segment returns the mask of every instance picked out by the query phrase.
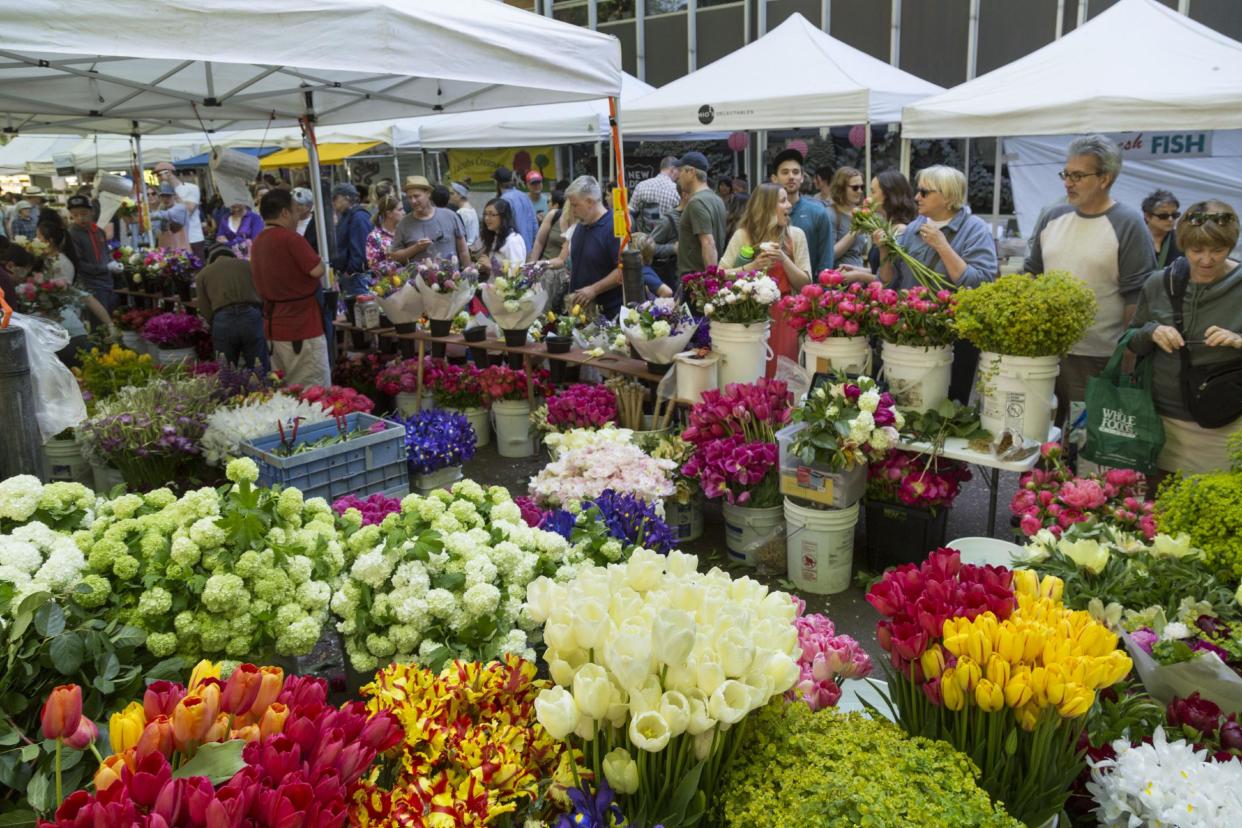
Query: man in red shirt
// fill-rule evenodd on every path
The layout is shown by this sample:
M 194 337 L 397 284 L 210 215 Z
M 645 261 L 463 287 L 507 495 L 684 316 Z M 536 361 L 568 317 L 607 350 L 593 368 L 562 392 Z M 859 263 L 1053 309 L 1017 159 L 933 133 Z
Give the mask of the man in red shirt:
M 262 300 L 265 334 L 271 349 L 273 367 L 284 372 L 285 383 L 304 385 L 331 385 L 330 366 L 322 314 L 316 295 L 324 270 L 322 262 L 306 240 L 296 232 L 297 218 L 290 191 L 282 189 L 271 189 L 260 200 L 260 214 L 267 226 L 253 242 L 251 253 L 251 268 L 256 289 Z

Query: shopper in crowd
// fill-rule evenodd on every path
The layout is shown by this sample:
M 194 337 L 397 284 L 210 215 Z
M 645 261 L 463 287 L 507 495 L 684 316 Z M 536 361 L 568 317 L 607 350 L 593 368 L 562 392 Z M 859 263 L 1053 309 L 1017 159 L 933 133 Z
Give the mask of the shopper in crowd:
M 1063 421 L 1071 403 L 1084 401 L 1087 380 L 1102 371 L 1130 320 L 1146 277 L 1157 266 L 1152 240 L 1138 210 L 1115 201 L 1109 193 L 1122 168 L 1122 153 L 1115 142 L 1101 134 L 1075 138 L 1068 147 L 1065 167 L 1059 174 L 1065 186 L 1067 203 L 1047 207 L 1034 229 L 1024 267 L 1027 272 L 1066 271 L 1083 280 L 1095 293 L 1097 306 L 1095 320 L 1061 363 L 1055 391 L 1058 401 L 1057 422 Z
M 285 383 L 303 385 L 331 385 L 327 339 L 325 335 L 324 314 L 317 297 L 325 266 L 305 239 L 296 233 L 297 219 L 291 193 L 283 189 L 272 189 L 266 193 L 260 203 L 260 212 L 266 226 L 252 246 L 251 263 L 254 285 L 262 301 L 265 337 L 269 345 L 272 366 L 285 373 Z
M 219 243 L 231 246 L 239 246 L 246 242 L 252 242 L 263 229 L 263 220 L 246 202 L 231 204 L 227 213 L 221 214 L 217 222 L 217 227 L 215 239 Z
M 628 203 L 634 227 L 643 232 L 650 232 L 659 224 L 662 218 L 678 208 L 680 199 L 677 183 L 679 171 L 678 160 L 672 156 L 667 156 L 661 160 L 659 171 L 652 177 L 642 180 L 635 186 Z
M 733 197 L 733 190 L 732 179 L 727 176 L 723 176 L 716 182 L 715 189 L 717 194 L 725 204 L 727 210 Z
M 656 247 L 652 266 L 665 284 L 673 288 L 675 292 L 680 286 L 677 267 L 678 253 L 679 224 L 684 206 L 688 202 L 689 194 L 679 195 L 679 203 L 673 210 L 661 216 L 659 223 L 649 234 Z
M 37 186 L 27 186 L 23 192 L 23 198 L 31 204 L 31 215 L 36 224 L 43 219 L 43 212 L 56 212 L 55 209 L 47 205 L 46 201 L 46 197 L 43 189 Z
M 185 218 L 184 227 L 189 248 L 201 262 L 205 254 L 205 238 L 203 230 L 202 214 L 199 203 L 201 197 L 199 187 L 192 183 L 183 183 L 176 186 L 176 194 L 178 202 L 185 212 Z
M 631 237 L 631 247 L 637 249 L 640 253 L 642 264 L 642 275 L 644 288 L 651 297 L 658 298 L 670 297 L 674 295 L 672 288 L 665 284 L 653 266 L 653 263 L 658 246 L 649 234 L 642 233 L 634 233 Z
M 865 235 L 850 229 L 854 210 L 861 204 L 865 196 L 864 180 L 861 172 L 851 167 L 841 167 L 832 176 L 828 191 L 829 200 L 826 204 L 832 212 L 835 222 L 835 236 L 834 253 L 836 266 L 862 267 L 868 239 Z
M 391 193 L 380 197 L 375 218 L 375 226 L 366 238 L 366 266 L 376 278 L 387 277 L 401 269 L 403 265 L 388 255 L 395 241 L 397 227 L 405 214 L 401 199 Z
M 690 272 L 699 272 L 717 264 L 726 242 L 726 209 L 724 203 L 707 184 L 708 162 L 705 155 L 695 150 L 684 155 L 678 162 L 680 188 L 688 195 L 678 225 L 678 247 L 677 272 L 678 278 Z
M 405 263 L 427 258 L 446 259 L 455 256 L 461 264 L 471 261 L 469 248 L 466 243 L 464 226 L 460 217 L 451 210 L 438 208 L 431 202 L 433 187 L 423 175 L 408 176 L 405 182 L 405 194 L 410 201 L 411 209 L 397 225 L 396 236 L 390 255 L 396 262 Z
M 314 199 L 313 192 L 307 187 L 296 187 L 291 190 L 297 222 L 295 230 L 298 234 L 303 236 L 315 246 L 308 233 L 313 236 L 313 227 L 312 223 L 314 210 Z
M 1227 439 L 1242 429 L 1242 416 L 1219 428 L 1203 428 L 1193 418 L 1183 392 L 1183 350 L 1197 372 L 1242 365 L 1242 267 L 1229 255 L 1239 241 L 1239 219 L 1235 208 L 1221 201 L 1211 200 L 1190 205 L 1176 226 L 1177 243 L 1186 256 L 1153 273 L 1142 286 L 1131 328 L 1138 329 L 1129 342 L 1129 349 L 1140 355 L 1153 355 L 1152 398 L 1164 425 L 1165 443 L 1156 465 L 1161 472 L 1199 473 L 1229 469 Z M 1176 326 L 1170 290 L 1183 293 L 1181 330 Z M 1165 269 L 1170 277 L 1166 286 Z
M 762 183 L 748 198 L 746 211 L 721 258 L 720 265 L 728 272 L 734 273 L 745 270 L 761 270 L 775 280 L 783 296 L 799 290 L 811 280 L 810 257 L 805 233 L 791 222 L 792 207 L 786 188 L 774 183 Z M 773 319 L 768 342 L 773 355 L 768 364 L 768 376 L 774 374 L 777 358 L 784 356 L 796 362 L 799 349 L 799 333 L 784 320 L 781 310 L 773 308 Z
M 464 228 L 467 247 L 472 254 L 482 249 L 480 238 L 480 226 L 478 214 L 469 200 L 470 191 L 466 185 L 459 182 L 455 182 L 450 185 L 450 206 L 454 209 L 461 220 Z
M 373 227 L 369 211 L 359 203 L 359 192 L 352 183 L 339 183 L 331 190 L 331 202 L 335 217 L 336 251 L 331 263 L 344 296 L 355 296 L 368 291 L 370 283 L 367 262 L 367 238 Z
M 944 276 L 959 289 L 969 289 L 995 279 L 998 273 L 998 260 L 990 226 L 972 213 L 965 203 L 967 182 L 964 174 L 955 168 L 938 165 L 921 170 L 917 177 L 916 200 L 919 214 L 898 237 L 898 242 L 911 256 Z M 966 340 L 955 341 L 949 397 L 963 404 L 968 404 L 980 354 L 977 348 Z M 886 249 L 881 249 L 879 278 L 892 289 L 908 289 L 918 284 L 904 263 L 889 257 Z
M 569 273 L 567 267 L 567 259 L 570 246 L 569 241 L 576 223 L 572 211 L 566 208 L 566 198 L 563 190 L 554 190 L 550 198 L 550 209 L 543 218 L 534 248 L 528 255 L 528 261 L 543 261 L 548 265 L 542 281 L 548 297 L 548 308 L 559 312 L 569 285 Z
M 37 221 L 33 204 L 28 199 L 22 199 L 15 204 L 15 214 L 10 223 L 9 231 L 9 237 L 15 239 L 20 238 L 33 239 L 36 233 Z
M 537 170 L 531 170 L 526 173 L 525 180 L 527 187 L 527 194 L 535 213 L 536 219 L 541 223 L 549 209 L 549 195 L 544 189 L 543 175 Z
M 478 260 L 478 266 L 481 273 L 491 274 L 493 261 L 497 262 L 505 272 L 511 268 L 525 263 L 527 259 L 527 252 L 524 240 L 514 225 L 514 212 L 509 202 L 502 198 L 498 197 L 489 201 L 484 207 L 481 234 L 483 250 Z
M 915 202 L 913 189 L 906 176 L 895 168 L 879 172 L 870 182 L 869 207 L 888 220 L 892 225 L 894 236 L 899 238 L 906 228 L 918 215 L 918 207 Z M 837 268 L 848 281 L 872 282 L 881 267 L 880 252 L 882 241 L 880 230 L 872 234 L 870 250 L 867 255 L 865 266 L 843 264 Z
M 593 176 L 585 175 L 575 179 L 566 192 L 566 199 L 578 222 L 570 243 L 570 303 L 584 307 L 592 303 L 597 305 L 601 313 L 610 318 L 614 318 L 622 305 L 621 272 L 619 263 L 620 243 L 613 231 L 613 217 L 603 200 L 603 192 L 597 180 Z
M 432 204 L 438 209 L 451 209 L 451 201 L 450 190 L 442 184 L 437 184 L 433 186 L 431 197 Z
M 67 202 L 72 223 L 68 231 L 75 253 L 78 286 L 87 291 L 109 312 L 114 308 L 114 285 L 113 274 L 123 271 L 121 263 L 112 260 L 103 232 L 94 222 L 94 212 L 89 200 L 82 196 L 73 196 Z
M 528 250 L 532 247 L 538 230 L 538 222 L 534 208 L 528 196 L 515 187 L 514 174 L 508 167 L 501 166 L 495 172 L 493 177 L 496 182 L 499 197 L 504 198 L 513 209 L 515 226 L 521 236 Z
M 832 182 L 834 174 L 829 167 L 824 166 L 817 169 L 814 175 L 813 182 L 814 193 L 811 198 L 830 208 L 834 207 L 834 201 L 832 193 Z M 841 235 L 838 229 L 837 241 L 839 244 Z M 853 169 L 844 167 L 841 169 Z
M 93 320 L 92 324 L 106 330 L 113 329 L 109 312 L 94 295 L 84 291 L 73 299 L 55 316 L 50 318 L 63 326 L 70 337 L 70 342 L 56 354 L 67 367 L 73 368 L 80 364 L 79 351 L 87 347 L 87 330 L 83 323 L 82 310 L 89 311 Z M 68 284 L 83 288 L 81 280 L 77 278 L 80 265 L 76 248 L 58 214 L 46 211 L 36 230 L 36 237 L 48 247 L 47 259 L 50 263 L 48 276 L 64 280 Z
M 250 262 L 236 257 L 233 248 L 222 244 L 213 249 L 206 265 L 196 276 L 195 285 L 199 314 L 205 319 L 211 331 L 213 346 L 221 361 L 244 367 L 261 369 L 265 375 L 270 369 L 270 356 L 265 338 L 260 296 L 255 288 Z
M 1174 230 L 1176 221 L 1180 216 L 1178 199 L 1169 191 L 1164 189 L 1156 189 L 1142 201 L 1141 210 L 1154 247 L 1157 267 L 1163 268 L 1177 260 L 1181 255 Z
M 734 193 L 732 197 L 726 204 L 726 238 L 731 238 L 741 223 L 747 208 L 750 195 L 746 193 Z
M 803 183 L 803 154 L 795 149 L 789 148 L 777 154 L 771 165 L 771 180 L 785 188 L 792 206 L 791 223 L 803 230 L 806 236 L 813 275 L 834 265 L 835 226 L 833 219 L 826 207 L 817 201 L 802 196 L 801 190 Z
M 150 204 L 152 230 L 156 237 L 158 246 L 165 247 L 164 243 L 160 240 L 166 232 L 170 232 L 168 221 L 165 217 L 174 206 L 176 201 L 175 186 L 170 182 L 163 182 L 159 186 L 157 198 Z M 188 241 L 184 248 L 188 250 Z

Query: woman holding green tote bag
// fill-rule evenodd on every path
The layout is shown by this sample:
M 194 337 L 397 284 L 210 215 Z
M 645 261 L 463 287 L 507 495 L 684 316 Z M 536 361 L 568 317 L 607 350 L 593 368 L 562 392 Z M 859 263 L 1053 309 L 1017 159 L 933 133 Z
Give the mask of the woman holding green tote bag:
M 1134 374 L 1123 374 L 1120 364 L 1137 331 L 1129 330 L 1124 334 L 1106 366 L 1099 375 L 1089 378 L 1086 389 L 1087 425 L 1087 441 L 1082 453 L 1083 458 L 1103 466 L 1134 469 L 1149 475 L 1157 472 L 1157 462 L 1165 442 L 1164 424 L 1153 400 L 1152 387 L 1153 359 L 1140 358 Z

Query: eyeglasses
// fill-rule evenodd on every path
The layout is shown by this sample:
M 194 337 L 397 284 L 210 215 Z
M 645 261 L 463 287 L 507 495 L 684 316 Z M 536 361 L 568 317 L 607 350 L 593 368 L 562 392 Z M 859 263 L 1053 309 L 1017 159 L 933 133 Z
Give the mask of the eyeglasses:
M 1237 222 L 1238 217 L 1235 213 L 1219 212 L 1199 212 L 1186 215 L 1187 223 L 1193 226 L 1200 226 L 1208 222 L 1220 224 L 1227 224 Z
M 1154 218 L 1162 220 L 1174 220 L 1178 218 L 1182 215 L 1180 211 L 1172 211 L 1174 212 L 1154 213 L 1149 214 Z
M 915 191 L 918 196 L 925 197 L 938 191 L 931 189 L 920 187 L 915 190 Z
M 1099 172 L 1089 172 L 1069 171 L 1063 170 L 1058 173 L 1058 177 L 1063 181 L 1068 180 L 1074 183 L 1079 183 L 1085 178 L 1093 176 L 1100 176 L 1105 173 Z
M 859 192 L 864 190 L 864 185 L 848 185 L 849 189 L 853 191 Z
M 492 218 L 498 217 L 498 213 L 494 211 L 484 211 L 483 216 L 486 217 L 494 217 Z

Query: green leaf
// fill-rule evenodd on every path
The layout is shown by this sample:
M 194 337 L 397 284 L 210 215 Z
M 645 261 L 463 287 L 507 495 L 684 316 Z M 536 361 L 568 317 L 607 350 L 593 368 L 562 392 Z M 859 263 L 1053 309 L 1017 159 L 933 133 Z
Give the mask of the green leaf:
M 75 632 L 67 632 L 56 636 L 50 644 L 49 653 L 54 667 L 63 675 L 68 676 L 75 673 L 86 658 L 86 649 L 81 636 Z
M 41 751 L 39 744 L 29 744 L 24 746 L 23 746 L 20 752 L 20 762 L 30 762 L 36 760 Z
M 174 771 L 173 779 L 201 776 L 207 776 L 215 786 L 230 779 L 244 767 L 245 763 L 242 757 L 243 749 L 247 743 L 239 739 L 218 743 L 203 744 L 193 758 Z
M 445 589 L 451 592 L 460 591 L 465 583 L 465 574 L 458 572 L 456 573 L 445 573 L 438 576 L 433 580 L 432 585 L 435 588 Z
M 59 605 L 51 601 L 42 605 L 34 614 L 34 625 L 37 632 L 44 637 L 53 637 L 58 636 L 65 630 L 65 620 L 63 611 Z
M 34 617 L 36 610 L 51 598 L 50 594 L 43 592 L 38 592 L 27 596 L 19 605 L 14 616 L 14 622 L 9 635 L 9 640 L 15 642 L 21 639 L 29 627 Z
M 26 809 L 22 809 L 0 813 L 0 828 L 33 828 L 37 823 L 37 816 L 34 811 Z
M 1018 737 L 1016 729 L 1010 729 L 1010 730 L 1005 739 L 1004 748 L 1006 754 L 1012 756 L 1016 754 Z
M 26 790 L 28 803 L 38 812 L 48 812 L 55 806 L 55 794 L 54 785 L 50 773 L 38 773 L 31 778 Z
M 121 627 L 113 637 L 112 642 L 116 648 L 135 648 L 145 643 L 147 636 L 146 632 L 140 629 L 127 625 Z
M 6 724 L 0 722 L 0 747 L 9 747 L 18 744 L 20 737 L 19 733 Z
M 158 663 L 146 672 L 146 677 L 152 681 L 163 680 L 175 681 L 182 675 L 187 665 L 182 657 L 173 656 Z

